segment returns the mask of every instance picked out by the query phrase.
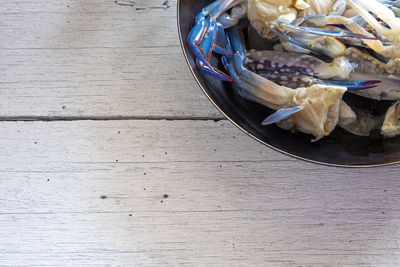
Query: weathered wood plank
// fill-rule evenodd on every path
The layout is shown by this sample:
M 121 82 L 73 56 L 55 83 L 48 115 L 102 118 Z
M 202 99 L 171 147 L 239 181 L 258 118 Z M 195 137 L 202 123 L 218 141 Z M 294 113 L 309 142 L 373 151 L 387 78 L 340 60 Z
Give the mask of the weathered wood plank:
M 0 122 L 0 208 L 0 266 L 287 266 L 394 266 L 400 264 L 400 243 L 398 238 L 400 221 L 400 183 L 397 166 L 358 170 L 325 167 L 296 160 L 273 151 L 254 141 L 227 122 L 199 121 L 140 121 L 93 122 Z
M 153 0 L 127 1 L 106 1 L 62 0 L 48 1 L 0 1 L 0 31 L 2 35 L 0 45 L 0 88 L 2 97 L 0 99 L 0 117 L 58 116 L 67 117 L 81 116 L 94 117 L 114 116 L 145 117 L 202 117 L 221 118 L 222 116 L 209 102 L 198 87 L 188 69 L 180 47 L 176 23 L 176 1 Z

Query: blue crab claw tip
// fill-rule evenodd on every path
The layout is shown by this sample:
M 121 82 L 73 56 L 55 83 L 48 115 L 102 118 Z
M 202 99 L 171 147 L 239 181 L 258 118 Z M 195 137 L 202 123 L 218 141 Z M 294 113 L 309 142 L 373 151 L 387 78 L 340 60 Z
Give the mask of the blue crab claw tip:
M 350 91 L 358 90 L 362 90 L 374 88 L 380 85 L 382 81 L 378 80 L 366 80 L 364 81 L 352 81 L 348 82 L 346 88 Z
M 378 86 L 382 83 L 381 82 L 380 80 L 370 80 L 352 81 L 332 81 L 322 80 L 315 83 L 319 84 L 345 87 L 350 91 L 361 90 L 373 88 Z
M 298 107 L 280 109 L 273 114 L 267 117 L 262 123 L 263 126 L 270 125 L 272 124 L 280 121 L 300 111 L 305 107 L 302 106 L 296 106 Z
M 367 89 L 374 88 L 380 85 L 382 81 L 378 80 L 368 80 L 364 81 L 358 81 L 353 84 L 353 86 L 347 86 L 348 90 L 362 90 Z

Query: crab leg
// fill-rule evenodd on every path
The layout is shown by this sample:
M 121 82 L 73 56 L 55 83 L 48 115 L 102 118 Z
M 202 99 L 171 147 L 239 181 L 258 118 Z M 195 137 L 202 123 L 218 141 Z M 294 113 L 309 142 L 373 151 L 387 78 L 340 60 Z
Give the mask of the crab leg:
M 306 25 L 309 27 L 326 27 L 326 25 L 332 25 L 336 27 L 342 27 L 349 30 L 354 33 L 368 37 L 361 40 L 372 49 L 380 53 L 385 52 L 383 51 L 390 49 L 384 47 L 382 42 L 373 35 L 364 29 L 364 28 L 367 23 L 361 16 L 356 16 L 352 18 L 348 18 L 340 16 L 311 15 L 305 18 L 304 23 Z M 358 45 L 362 45 L 358 38 L 353 38 L 349 40 L 343 40 Z
M 213 47 L 212 43 L 215 41 L 216 37 L 216 32 L 212 30 L 213 35 L 210 34 L 203 38 L 202 42 L 200 43 L 199 48 L 201 49 L 202 55 L 205 54 L 206 60 L 202 60 L 202 57 L 197 56 L 196 63 L 200 70 L 207 74 L 212 76 L 223 81 L 232 82 L 232 78 L 215 68 L 209 63 L 209 60 L 211 56 L 211 48 Z M 231 52 L 227 51 L 226 55 L 229 55 L 230 53 Z M 191 49 L 194 51 L 196 50 Z
M 390 10 L 387 6 L 383 4 L 378 1 L 372 0 L 364 0 L 360 1 L 356 0 L 347 0 L 347 2 L 353 9 L 357 11 L 360 16 L 366 21 L 378 32 L 384 36 L 390 41 L 395 44 L 400 44 L 400 26 L 400 18 L 396 17 L 392 10 Z M 381 25 L 369 12 L 372 12 L 376 15 L 383 21 L 388 24 L 390 28 L 387 28 Z
M 316 54 L 321 55 L 325 55 L 331 58 L 336 58 L 342 56 L 346 50 L 346 46 L 335 38 L 315 35 L 314 36 L 306 34 L 300 33 L 291 33 L 291 38 L 286 40 L 285 36 L 281 36 L 277 33 L 276 33 L 281 39 L 282 44 L 286 50 L 298 53 L 305 53 L 297 50 L 296 48 L 300 45 L 303 49 L 304 48 L 308 49 Z M 292 41 L 296 40 L 296 44 Z
M 364 0 L 360 1 L 356 0 L 345 0 L 359 16 L 349 18 L 338 16 L 330 16 L 316 15 L 310 16 L 305 19 L 305 24 L 308 26 L 315 26 L 319 27 L 327 25 L 343 25 L 355 34 L 367 36 L 370 38 L 363 38 L 363 42 L 376 52 L 386 57 L 400 57 L 400 50 L 397 48 L 400 43 L 400 18 L 396 17 L 395 10 L 380 2 L 375 0 Z M 365 23 L 368 23 L 379 34 L 388 40 L 392 44 L 388 45 L 384 44 L 373 35 L 364 29 Z M 388 27 L 383 26 L 370 12 L 376 15 L 380 19 L 388 25 Z M 359 20 L 361 16 L 363 20 Z
M 207 19 L 205 18 L 199 19 L 198 21 L 189 34 L 188 38 L 188 42 L 189 46 L 198 59 L 202 61 L 206 65 L 210 68 L 212 68 L 211 64 L 209 63 L 209 59 L 211 55 L 212 49 L 216 47 L 215 41 L 216 43 L 218 33 L 221 29 L 221 26 L 209 17 Z M 217 47 L 218 51 L 219 52 L 227 56 L 230 53 L 221 47 Z
M 231 82 L 235 81 L 230 77 L 228 76 L 224 73 L 217 69 L 213 67 L 210 68 L 201 61 L 198 59 L 197 58 L 196 63 L 200 70 L 207 74 L 216 78 L 222 81 Z
M 196 17 L 194 26 L 189 34 L 187 41 L 191 49 L 197 58 L 196 63 L 201 70 L 214 77 L 226 81 L 233 81 L 230 77 L 212 66 L 210 62 L 211 55 L 213 51 L 223 55 L 230 55 L 230 52 L 225 49 L 224 25 L 216 20 L 218 17 L 227 10 L 236 5 L 245 1 L 243 0 L 218 0 L 203 8 L 202 10 Z
M 202 40 L 204 36 L 206 25 L 206 21 L 207 20 L 203 19 L 201 21 L 200 19 L 192 29 L 188 37 L 188 42 L 189 46 L 198 59 L 199 59 L 211 68 L 212 67 L 210 63 L 208 61 L 206 57 L 204 52 L 202 50 L 199 45 Z
M 307 18 L 301 22 L 308 26 L 313 26 L 311 27 L 302 27 L 294 24 L 278 23 L 276 22 L 271 24 L 271 29 L 281 40 L 286 50 L 299 53 L 305 53 L 307 54 L 312 52 L 328 56 L 334 58 L 341 56 L 346 51 L 346 46 L 335 38 L 346 38 L 352 40 L 361 40 L 361 38 L 370 39 L 377 39 L 366 32 L 359 31 L 363 34 L 355 34 L 344 31 L 337 31 L 342 24 L 332 24 L 332 26 L 326 27 L 327 21 L 326 16 L 317 15 L 307 16 Z M 315 26 L 321 27 L 316 29 Z
M 305 107 L 301 106 L 296 106 L 298 107 L 288 108 L 284 108 L 279 110 L 266 118 L 262 123 L 263 127 L 264 126 L 276 123 L 283 120 L 300 111 Z
M 311 53 L 313 49 L 308 45 L 302 42 L 301 42 L 280 30 L 274 25 L 270 26 L 271 31 L 275 33 L 280 39 L 287 49 L 290 51 L 305 54 L 307 54 Z
M 280 27 L 287 31 L 300 32 L 304 32 L 317 35 L 326 36 L 337 38 L 350 38 L 371 39 L 376 39 L 376 37 L 357 34 L 345 32 L 343 31 L 338 31 L 333 27 L 329 27 L 325 29 L 318 28 L 304 27 L 291 24 L 282 23 L 278 26 Z

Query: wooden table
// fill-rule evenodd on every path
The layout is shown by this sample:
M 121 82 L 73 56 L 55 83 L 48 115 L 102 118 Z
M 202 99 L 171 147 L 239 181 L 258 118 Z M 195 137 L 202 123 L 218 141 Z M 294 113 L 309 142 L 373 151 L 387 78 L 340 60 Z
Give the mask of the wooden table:
M 186 65 L 180 48 L 176 26 L 176 0 L 58 0 L 0 1 L 0 71 L 1 75 L 0 122 L 0 266 L 354 266 L 398 266 L 400 262 L 400 182 L 398 165 L 371 169 L 347 169 L 327 167 L 304 162 L 283 155 L 261 145 L 236 128 L 213 107 L 196 84 Z

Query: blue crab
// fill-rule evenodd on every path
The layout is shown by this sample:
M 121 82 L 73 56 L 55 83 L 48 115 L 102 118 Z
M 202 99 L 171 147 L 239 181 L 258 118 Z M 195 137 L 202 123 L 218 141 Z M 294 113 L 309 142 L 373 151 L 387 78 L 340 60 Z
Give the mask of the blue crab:
M 346 5 L 344 0 L 333 1 L 329 0 L 324 1 L 282 0 L 217 0 L 204 8 L 195 18 L 195 25 L 192 29 L 188 37 L 188 43 L 197 58 L 196 62 L 199 68 L 206 73 L 225 81 L 233 81 L 232 79 L 210 64 L 210 58 L 213 52 L 229 56 L 229 52 L 224 49 L 225 45 L 224 29 L 236 26 L 242 18 L 248 17 L 253 27 L 259 32 L 261 36 L 268 38 L 274 35 L 285 41 L 294 50 L 304 52 L 310 49 L 322 49 L 328 52 L 338 50 L 338 46 L 343 49 L 343 45 L 334 38 L 354 38 L 377 39 L 374 37 L 357 34 L 347 31 L 335 30 L 333 26 L 328 29 L 324 29 L 297 26 L 300 21 L 298 16 L 308 14 L 319 14 L 324 11 L 327 14 L 342 14 Z M 300 41 L 287 34 L 288 31 L 294 34 L 301 32 L 305 32 L 309 34 Z M 324 38 L 324 45 L 327 48 L 321 48 L 320 39 L 318 36 L 328 36 L 331 38 Z M 304 39 L 315 39 L 312 44 L 303 43 Z M 231 13 L 226 12 L 231 9 Z
M 337 125 L 345 128 L 357 121 L 356 113 L 342 100 L 343 94 L 347 91 L 378 99 L 386 94 L 395 99 L 398 90 L 395 83 L 389 91 L 382 93 L 381 89 L 370 89 L 378 86 L 381 81 L 360 79 L 354 81 L 354 73 L 377 65 L 376 59 L 354 48 L 349 48 L 343 44 L 349 43 L 353 46 L 366 47 L 385 57 L 389 56 L 396 66 L 399 61 L 397 57 L 399 41 L 398 34 L 397 6 L 394 1 L 376 0 L 367 0 L 365 4 L 355 0 L 274 0 L 217 0 L 202 9 L 195 19 L 195 24 L 188 37 L 188 43 L 196 57 L 196 63 L 201 71 L 223 81 L 235 83 L 234 87 L 241 96 L 278 111 L 263 121 L 264 125 L 276 123 L 283 129 L 295 130 L 314 135 L 315 141 L 330 134 Z M 242 37 L 237 29 L 246 17 L 261 36 L 271 40 L 278 40 L 286 51 L 313 55 L 296 56 L 282 52 L 260 52 L 250 51 L 246 54 Z M 211 65 L 210 60 L 213 53 L 222 54 L 222 61 L 225 68 L 224 72 Z M 398 70 L 393 70 L 393 62 L 381 63 L 380 70 L 384 75 L 391 71 L 397 76 Z M 375 17 L 370 14 L 374 2 L 384 6 L 383 11 L 376 12 Z M 331 56 L 332 61 L 327 63 L 318 59 L 315 55 Z M 344 16 L 352 13 L 356 13 L 351 16 Z M 383 27 L 380 20 L 386 23 Z

